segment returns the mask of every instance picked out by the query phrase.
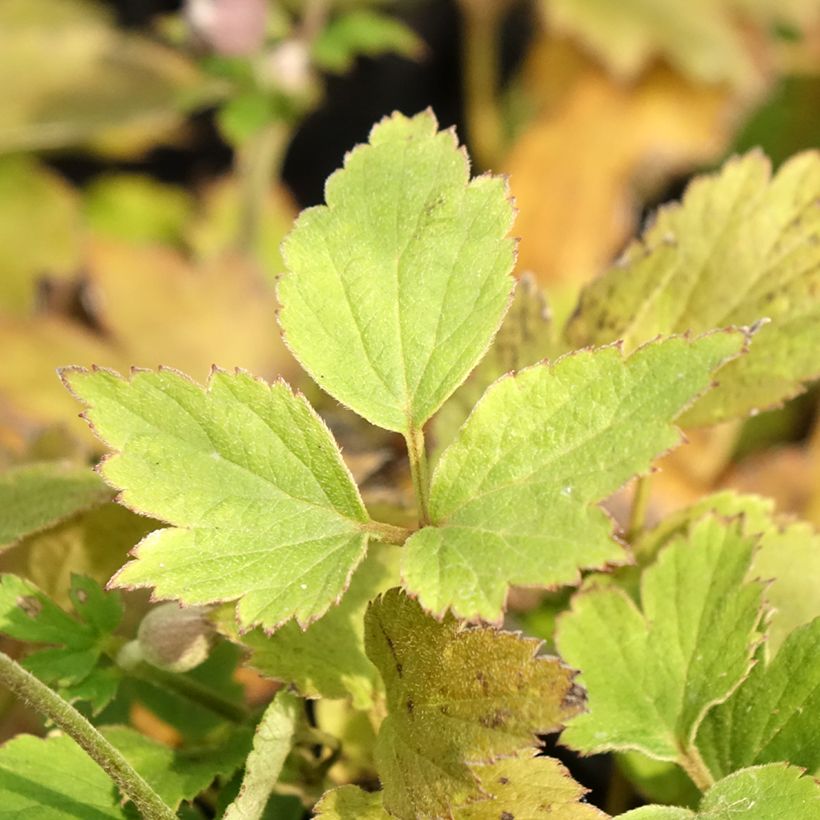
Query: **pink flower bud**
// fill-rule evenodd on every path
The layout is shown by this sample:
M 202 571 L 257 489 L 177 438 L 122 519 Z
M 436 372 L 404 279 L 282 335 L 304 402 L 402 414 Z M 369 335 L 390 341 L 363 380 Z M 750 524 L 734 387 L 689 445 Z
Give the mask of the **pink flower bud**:
M 267 0 L 186 0 L 185 13 L 190 26 L 195 33 L 214 51 L 225 56 L 246 56 L 259 51 L 265 41 L 268 10 Z

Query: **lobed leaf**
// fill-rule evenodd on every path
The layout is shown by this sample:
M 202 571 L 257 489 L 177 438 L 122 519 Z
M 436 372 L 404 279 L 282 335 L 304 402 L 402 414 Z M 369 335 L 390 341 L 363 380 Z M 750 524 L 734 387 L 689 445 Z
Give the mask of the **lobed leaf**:
M 617 347 L 581 351 L 550 364 L 539 364 L 492 384 L 439 462 L 432 477 L 430 509 L 434 525 L 412 535 L 403 549 L 402 573 L 405 585 L 432 613 L 443 614 L 449 606 L 458 617 L 499 621 L 510 584 L 553 586 L 578 582 L 580 570 L 628 560 L 613 537 L 610 518 L 596 505 L 636 474 L 648 471 L 655 458 L 681 441 L 680 433 L 672 423 L 682 410 L 709 386 L 712 372 L 742 349 L 745 337 L 739 332 L 719 332 L 693 340 L 675 337 L 648 344 L 626 359 Z
M 214 371 L 205 390 L 178 373 L 167 370 L 134 372 L 129 381 L 110 371 L 69 369 L 62 373 L 69 388 L 88 408 L 85 415 L 95 432 L 115 452 L 99 468 L 107 481 L 120 490 L 123 504 L 173 525 L 149 534 L 136 548 L 135 557 L 111 581 L 121 587 L 154 587 L 157 598 L 175 598 L 190 606 L 238 599 L 237 615 L 243 629 L 259 624 L 272 630 L 294 616 L 303 627 L 323 614 L 342 594 L 366 550 L 368 518 L 357 489 L 327 428 L 302 396 L 296 395 L 282 382 L 269 385 L 242 372 Z
M 305 210 L 282 246 L 288 271 L 279 282 L 280 322 L 286 341 L 300 362 L 322 388 L 374 424 L 403 433 L 420 428 L 463 381 L 486 350 L 508 306 L 513 283 L 510 274 L 514 260 L 514 241 L 506 237 L 514 216 L 503 179 L 485 176 L 469 181 L 468 159 L 451 132 L 438 132 L 434 114 L 426 112 L 409 119 L 397 113 L 373 127 L 369 142 L 348 154 L 343 168 L 327 180 L 326 205 Z
M 378 668 L 385 685 L 388 714 L 379 731 L 374 755 L 384 790 L 384 805 L 391 814 L 405 818 L 446 815 L 450 806 L 476 799 L 485 794 L 472 765 L 493 763 L 501 756 L 511 755 L 533 745 L 536 733 L 554 731 L 584 707 L 583 691 L 573 684 L 574 673 L 555 658 L 537 658 L 538 642 L 490 628 L 463 629 L 451 615 L 441 623 L 425 613 L 419 604 L 394 588 L 371 603 L 365 619 L 365 645 L 368 656 Z
M 595 588 L 575 595 L 571 610 L 560 617 L 556 643 L 564 660 L 582 670 L 581 680 L 589 695 L 589 712 L 572 719 L 561 741 L 586 753 L 610 750 L 636 750 L 660 760 L 676 761 L 690 746 L 708 708 L 725 700 L 749 672 L 761 612 L 762 584 L 744 581 L 748 572 L 756 539 L 743 535 L 741 522 L 726 523 L 706 517 L 693 528 L 688 538 L 676 540 L 662 550 L 656 563 L 645 571 L 641 580 L 641 609 L 618 587 Z
M 772 320 L 760 331 L 749 354 L 721 370 L 720 387 L 700 400 L 682 419 L 684 425 L 699 426 L 743 416 L 777 404 L 804 390 L 804 384 L 820 375 L 817 353 L 820 341 L 820 152 L 808 152 L 795 156 L 772 177 L 769 161 L 758 152 L 730 160 L 717 175 L 700 177 L 690 185 L 681 203 L 663 208 L 642 238 L 628 249 L 619 263 L 586 288 L 568 332 L 571 341 L 578 345 L 623 339 L 628 350 L 658 335 L 756 323 L 765 318 Z

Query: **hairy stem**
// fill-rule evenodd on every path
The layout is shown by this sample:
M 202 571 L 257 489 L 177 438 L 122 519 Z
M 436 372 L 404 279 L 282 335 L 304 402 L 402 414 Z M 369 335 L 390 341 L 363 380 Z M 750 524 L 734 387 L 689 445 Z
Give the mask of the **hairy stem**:
M 647 475 L 638 477 L 635 488 L 626 536 L 627 542 L 631 545 L 644 530 L 646 523 L 646 519 L 651 493 L 651 475 Z
M 0 651 L 0 681 L 17 696 L 75 740 L 78 744 L 114 781 L 124 796 L 133 802 L 145 820 L 175 820 L 176 815 L 162 800 L 151 787 L 132 767 L 118 750 L 81 714 L 55 692 L 28 672 L 6 654 Z
M 418 511 L 419 519 L 421 526 L 428 526 L 431 522 L 429 511 L 429 471 L 425 440 L 423 429 L 419 428 L 411 428 L 409 432 L 405 437 L 407 446 L 412 479 Z
M 682 750 L 678 758 L 679 764 L 701 792 L 707 791 L 715 782 L 713 778 L 696 747 L 690 746 L 687 750 Z
M 364 529 L 380 541 L 384 543 L 398 546 L 402 546 L 410 535 L 412 534 L 412 530 L 402 527 L 382 522 L 372 521 L 365 525 Z

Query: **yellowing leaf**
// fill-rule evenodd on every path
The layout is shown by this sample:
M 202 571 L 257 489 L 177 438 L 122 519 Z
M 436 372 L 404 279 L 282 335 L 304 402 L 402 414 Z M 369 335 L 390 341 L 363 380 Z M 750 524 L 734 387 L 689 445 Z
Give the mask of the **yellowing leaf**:
M 651 343 L 625 359 L 617 347 L 580 351 L 550 364 L 540 364 L 498 381 L 489 388 L 438 463 L 432 478 L 430 510 L 433 524 L 412 535 L 403 549 L 402 574 L 405 584 L 427 609 L 441 615 L 449 608 L 460 617 L 499 621 L 510 584 L 550 586 L 577 583 L 581 570 L 627 560 L 613 536 L 611 519 L 596 505 L 638 473 L 647 472 L 655 458 L 680 442 L 681 435 L 672 422 L 708 385 L 713 371 L 740 351 L 744 342 L 742 333 L 716 333 L 693 340 L 677 337 Z
M 820 154 L 811 151 L 794 157 L 772 178 L 768 161 L 756 152 L 729 161 L 718 175 L 701 177 L 691 184 L 681 203 L 663 208 L 641 240 L 630 246 L 620 263 L 584 291 L 578 313 L 568 332 L 576 345 L 623 339 L 628 350 L 660 334 L 751 324 L 767 317 L 771 322 L 758 333 L 749 355 L 720 371 L 721 386 L 692 407 L 682 423 L 697 426 L 742 416 L 773 405 L 802 391 L 804 384 L 820 372 L 820 245 Z
M 121 503 L 174 525 L 154 532 L 138 545 L 135 558 L 114 577 L 116 586 L 154 587 L 158 598 L 176 598 L 189 605 L 238 600 L 237 614 L 244 629 L 258 624 L 272 630 L 294 616 L 303 627 L 323 614 L 342 594 L 366 550 L 368 516 L 332 436 L 304 398 L 294 394 L 284 382 L 269 385 L 244 373 L 214 372 L 205 390 L 175 371 L 138 371 L 127 381 L 111 371 L 65 370 L 65 382 L 87 408 L 85 415 L 97 435 L 116 452 L 101 467 L 102 476 L 121 491 Z
M 384 804 L 390 813 L 403 818 L 448 815 L 451 806 L 481 797 L 484 792 L 472 764 L 489 763 L 532 746 L 535 733 L 553 731 L 583 708 L 583 692 L 573 684 L 574 673 L 554 658 L 535 658 L 538 642 L 488 628 L 464 629 L 450 615 L 441 623 L 425 613 L 417 603 L 395 588 L 371 603 L 366 617 L 365 638 L 367 653 L 382 675 L 387 695 L 388 716 L 380 728 L 375 755 L 384 790 Z
M 507 235 L 514 213 L 502 179 L 486 176 L 469 181 L 469 165 L 452 132 L 438 132 L 435 117 L 429 111 L 409 119 L 397 113 L 374 127 L 369 142 L 348 154 L 344 168 L 329 178 L 326 188 L 327 205 L 305 210 L 282 246 L 288 271 L 280 281 L 278 292 L 282 307 L 278 317 L 287 342 L 297 358 L 322 388 L 376 425 L 408 435 L 420 428 L 468 375 L 487 348 L 508 306 L 515 244 Z

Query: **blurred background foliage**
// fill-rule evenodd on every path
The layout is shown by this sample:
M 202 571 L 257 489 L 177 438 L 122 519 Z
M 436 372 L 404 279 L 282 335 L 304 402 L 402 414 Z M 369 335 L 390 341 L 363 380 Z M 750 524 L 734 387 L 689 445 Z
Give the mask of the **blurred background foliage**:
M 546 291 L 543 315 L 526 321 L 551 322 L 540 356 L 563 352 L 554 343 L 583 283 L 605 270 L 659 204 L 680 194 L 690 176 L 757 145 L 778 164 L 796 151 L 820 145 L 820 4 L 815 0 L 311 0 L 0 0 L 0 468 L 10 470 L 31 462 L 91 463 L 100 453 L 54 372 L 59 365 L 93 363 L 125 371 L 131 366 L 175 366 L 202 382 L 213 364 L 243 367 L 262 377 L 293 379 L 317 401 L 345 447 L 346 457 L 374 507 L 401 508 L 407 483 L 400 445 L 390 435 L 365 428 L 306 383 L 280 340 L 275 321 L 275 280 L 282 267 L 278 244 L 300 208 L 321 202 L 323 182 L 378 118 L 397 109 L 410 114 L 431 105 L 443 126 L 456 125 L 477 169 L 507 173 L 518 206 L 519 274 L 528 273 L 527 288 Z M 664 462 L 653 486 L 649 521 L 724 486 L 770 495 L 780 509 L 820 524 L 820 433 L 816 389 L 773 412 L 699 433 Z M 102 496 L 85 511 L 0 550 L 4 567 L 26 575 L 59 600 L 66 600 L 71 571 L 105 581 L 137 540 L 153 526 Z M 567 594 L 520 593 L 512 599 L 511 622 L 547 639 Z M 136 727 L 178 744 L 182 723 L 155 693 L 120 704 Z M 686 787 L 665 769 L 630 756 L 622 768 L 650 797 L 686 801 Z M 5 737 L 32 718 L 5 705 L 0 732 Z M 589 786 L 603 778 L 576 760 L 576 776 Z M 264 697 L 265 685 L 244 671 L 249 697 Z M 609 504 L 622 517 L 630 489 Z

